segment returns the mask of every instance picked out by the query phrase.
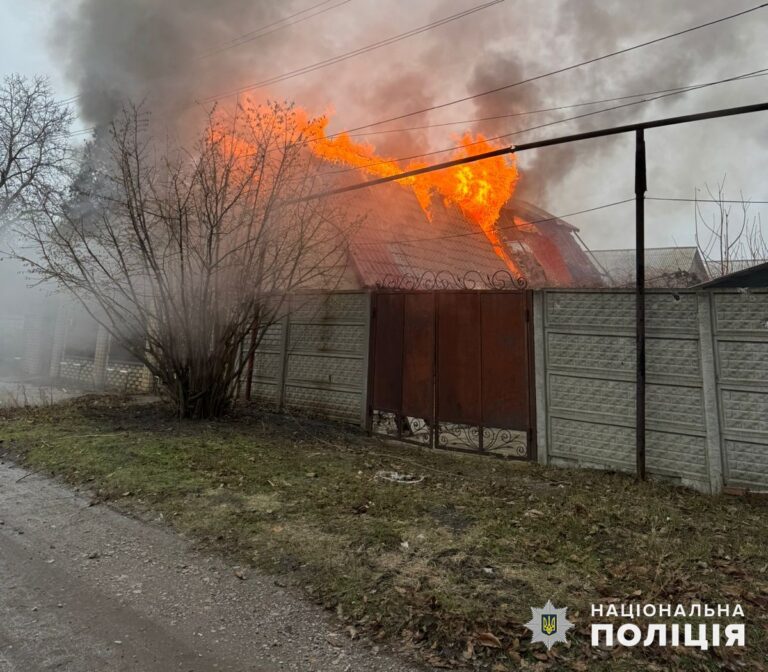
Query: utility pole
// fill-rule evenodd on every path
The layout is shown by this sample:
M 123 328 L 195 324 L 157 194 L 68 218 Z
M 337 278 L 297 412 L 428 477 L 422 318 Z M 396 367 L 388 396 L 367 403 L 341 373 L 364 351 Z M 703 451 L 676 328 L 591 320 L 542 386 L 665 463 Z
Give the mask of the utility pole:
M 636 276 L 635 291 L 636 313 L 636 471 L 638 480 L 646 480 L 646 413 L 645 409 L 646 375 L 645 305 L 645 213 L 644 204 L 647 187 L 646 162 L 644 129 L 639 127 L 636 131 L 635 173 L 636 220 L 635 224 L 636 242 Z
M 320 191 L 286 203 L 300 202 L 372 187 L 376 185 L 498 156 L 516 154 L 525 151 L 590 139 L 634 132 L 636 139 L 635 166 L 636 235 L 636 404 L 636 472 L 639 480 L 646 480 L 646 402 L 645 394 L 646 382 L 645 293 L 645 260 L 644 256 L 645 240 L 645 195 L 647 184 L 644 130 L 751 113 L 768 111 L 768 101 L 757 104 L 728 108 L 600 129 L 505 147 L 486 152 L 432 165 L 325 191 Z

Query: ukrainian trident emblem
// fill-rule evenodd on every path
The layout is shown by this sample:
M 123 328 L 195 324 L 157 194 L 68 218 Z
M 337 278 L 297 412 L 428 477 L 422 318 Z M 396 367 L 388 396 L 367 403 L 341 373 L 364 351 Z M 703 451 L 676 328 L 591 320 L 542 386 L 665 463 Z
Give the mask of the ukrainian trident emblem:
M 542 642 L 549 650 L 557 642 L 567 643 L 566 635 L 568 630 L 575 626 L 566 617 L 567 607 L 558 609 L 548 600 L 543 608 L 531 608 L 533 618 L 525 626 L 532 631 L 532 642 Z
M 551 636 L 557 632 L 557 614 L 542 614 L 541 619 L 541 628 L 544 634 Z

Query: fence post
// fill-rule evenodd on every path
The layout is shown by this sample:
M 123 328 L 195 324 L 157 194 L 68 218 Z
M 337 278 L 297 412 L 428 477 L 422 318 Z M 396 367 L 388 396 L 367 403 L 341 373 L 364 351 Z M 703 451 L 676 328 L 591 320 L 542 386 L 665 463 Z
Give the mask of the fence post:
M 701 356 L 702 380 L 702 388 L 704 407 L 706 435 L 707 467 L 711 495 L 721 492 L 723 485 L 722 443 L 720 430 L 719 411 L 713 329 L 712 324 L 711 293 L 700 291 L 697 295 L 698 304 L 699 344 Z
M 69 322 L 69 316 L 64 304 L 64 299 L 60 297 L 57 305 L 50 364 L 49 369 L 49 378 L 55 380 L 59 378 L 61 373 L 61 362 L 64 356 L 66 345 Z
M 279 412 L 283 412 L 285 405 L 285 390 L 287 378 L 289 336 L 291 311 L 293 307 L 289 296 L 288 303 L 288 310 L 281 320 L 281 330 L 280 353 L 279 357 L 280 367 L 277 385 L 277 403 Z
M 546 365 L 546 338 L 544 321 L 545 299 L 545 290 L 533 291 L 533 305 L 535 388 L 537 451 L 537 458 L 539 463 L 544 465 L 548 464 L 548 437 L 547 433 L 548 419 L 547 396 L 546 382 L 547 378 Z
M 372 291 L 366 292 L 367 304 L 363 343 L 363 355 L 362 372 L 363 378 L 362 382 L 360 428 L 370 433 L 371 429 L 371 413 L 373 373 L 372 369 L 373 349 L 373 327 L 375 304 L 374 296 Z
M 94 356 L 93 381 L 96 389 L 102 389 L 106 383 L 106 371 L 110 346 L 110 335 L 104 327 L 99 324 L 97 328 L 96 342 Z

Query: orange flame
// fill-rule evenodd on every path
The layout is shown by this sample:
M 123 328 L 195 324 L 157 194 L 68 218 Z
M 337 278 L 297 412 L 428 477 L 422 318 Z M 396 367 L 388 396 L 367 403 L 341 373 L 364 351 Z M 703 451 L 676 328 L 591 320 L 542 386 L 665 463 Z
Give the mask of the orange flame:
M 441 197 L 447 207 L 456 206 L 467 220 L 478 225 L 492 245 L 494 250 L 514 275 L 520 271 L 511 257 L 496 227 L 500 211 L 514 192 L 519 176 L 514 156 L 507 158 L 501 156 L 397 180 L 399 184 L 412 190 L 430 222 L 433 196 Z M 425 162 L 411 162 L 404 166 L 396 159 L 377 155 L 371 143 L 353 141 L 346 132 L 328 138 L 326 132 L 328 117 L 312 119 L 303 108 L 295 108 L 291 118 L 292 130 L 304 138 L 313 154 L 329 162 L 348 166 L 377 177 L 384 177 L 427 166 Z M 464 158 L 496 149 L 481 133 L 474 136 L 467 132 L 457 139 L 457 147 L 448 160 Z M 258 108 L 260 114 L 265 114 L 264 108 L 252 101 L 248 101 L 253 108 Z
M 517 266 L 510 256 L 496 228 L 500 210 L 512 195 L 519 177 L 514 157 L 509 161 L 503 157 L 494 157 L 396 181 L 413 190 L 427 217 L 431 219 L 430 210 L 433 196 L 439 195 L 446 206 L 457 206 L 467 220 L 479 226 L 491 243 L 495 252 L 513 273 L 519 272 Z M 395 175 L 406 170 L 416 169 L 428 165 L 421 162 L 413 162 L 403 167 L 397 160 L 376 155 L 374 148 L 368 143 L 356 143 L 345 133 L 329 138 L 325 134 L 327 119 L 309 129 L 312 133 L 310 147 L 315 154 L 331 162 L 356 167 L 365 172 L 378 177 Z M 458 139 L 458 146 L 449 160 L 467 157 L 496 149 L 479 133 L 474 139 L 471 134 L 467 133 Z

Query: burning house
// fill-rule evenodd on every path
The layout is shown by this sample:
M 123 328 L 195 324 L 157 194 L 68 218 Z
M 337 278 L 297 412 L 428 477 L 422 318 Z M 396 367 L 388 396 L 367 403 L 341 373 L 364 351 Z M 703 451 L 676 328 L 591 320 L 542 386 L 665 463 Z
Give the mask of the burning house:
M 514 157 L 497 156 L 475 163 L 462 163 L 440 171 L 420 174 L 356 193 L 345 205 L 363 221 L 350 244 L 350 268 L 345 284 L 349 287 L 369 287 L 384 284 L 414 283 L 420 276 L 444 274 L 443 286 L 470 274 L 474 276 L 475 286 L 482 286 L 482 280 L 504 275 L 518 285 L 537 287 L 598 287 L 603 285 L 600 274 L 578 237 L 576 227 L 535 206 L 513 197 L 519 176 Z M 325 135 L 327 119 L 305 123 L 311 151 L 326 166 L 342 166 L 341 170 L 326 170 L 320 174 L 331 175 L 337 185 L 358 182 L 367 177 L 388 177 L 427 165 L 416 160 L 408 163 L 377 155 L 372 145 L 354 142 L 347 134 Z M 496 148 L 481 135 L 466 134 L 459 139 L 450 159 L 460 159 Z
M 440 202 L 433 203 L 428 214 L 420 206 L 417 198 L 399 185 L 391 184 L 364 191 L 356 208 L 364 218 L 350 245 L 349 267 L 344 284 L 348 288 L 407 284 L 417 282 L 421 276 L 438 277 L 449 286 L 465 277 L 470 284 L 498 277 L 512 278 L 531 287 L 602 287 L 601 276 L 577 237 L 576 227 L 526 202 L 512 198 L 501 207 L 492 239 L 457 207 Z

